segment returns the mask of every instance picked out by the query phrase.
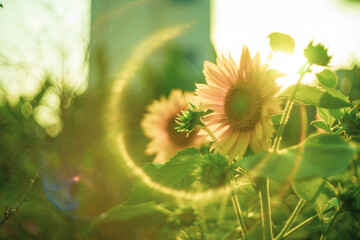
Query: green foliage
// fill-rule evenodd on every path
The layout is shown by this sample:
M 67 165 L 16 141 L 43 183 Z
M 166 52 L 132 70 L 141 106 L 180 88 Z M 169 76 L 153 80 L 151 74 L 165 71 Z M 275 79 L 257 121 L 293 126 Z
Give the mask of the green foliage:
M 317 121 L 312 121 L 311 124 L 316 127 L 322 129 L 323 129 L 330 132 L 331 128 L 330 130 L 330 127 L 325 121 L 321 120 L 315 120 Z
M 165 164 L 158 164 L 150 163 L 145 165 L 144 170 L 151 179 L 155 182 L 165 187 L 169 187 L 177 189 L 186 190 L 191 190 L 191 185 L 196 179 L 193 173 L 199 169 L 202 158 L 201 154 L 197 149 L 193 148 L 189 148 L 179 152 L 174 156 Z M 138 179 L 134 187 L 130 198 L 127 202 L 127 204 L 134 204 L 144 202 L 155 199 L 161 195 L 158 191 L 148 186 L 148 184 L 144 183 L 142 179 Z
M 316 75 L 316 76 L 318 80 L 324 87 L 335 88 L 338 82 L 337 77 L 337 76 L 335 73 L 328 69 L 324 69 L 323 71 L 317 74 Z
M 239 165 L 247 171 L 257 176 L 270 178 L 278 181 L 285 182 L 293 179 L 299 181 L 319 177 L 334 176 L 342 173 L 348 166 L 356 151 L 356 148 L 345 141 L 345 140 L 338 136 L 330 134 L 317 134 L 307 138 L 305 141 L 298 145 L 281 151 L 276 153 L 270 152 L 269 153 L 265 152 L 252 155 L 245 157 L 235 165 Z
M 319 214 L 321 214 L 324 210 L 327 205 L 328 201 L 336 196 L 335 190 L 333 186 L 322 178 L 313 178 L 313 179 L 298 181 L 293 182 L 293 186 L 295 191 L 298 196 L 308 202 L 312 203 Z
M 308 45 L 306 49 L 304 50 L 304 54 L 310 64 L 314 64 L 322 66 L 327 66 L 329 63 L 331 59 L 331 56 L 328 55 L 328 49 L 327 49 L 321 44 L 313 45 L 313 41 L 311 41 Z
M 350 212 L 355 215 L 355 216 L 359 221 L 360 219 L 360 188 L 357 186 L 352 185 L 354 184 L 349 184 L 348 186 L 341 191 L 339 198 L 341 202 L 342 206 L 341 204 L 342 209 Z
M 277 125 L 280 124 L 281 119 L 283 114 L 279 114 L 275 115 L 271 116 L 271 117 L 273 124 Z
M 331 109 L 317 108 L 317 113 L 321 119 L 322 120 L 316 120 L 311 122 L 312 125 L 318 128 L 323 129 L 329 132 L 333 130 L 333 124 L 337 121 L 335 120 L 339 120 L 348 109 L 349 108 L 335 109 Z
M 295 43 L 292 37 L 286 34 L 278 32 L 273 32 L 275 33 L 271 33 L 268 37 L 270 40 L 270 45 L 273 51 L 277 51 L 289 53 L 293 53 L 295 47 Z
M 302 84 L 299 86 L 294 99 L 301 102 L 305 104 L 309 104 L 314 106 L 329 109 L 334 109 L 347 107 L 351 106 L 351 105 L 348 99 L 338 91 L 334 89 L 324 89 Z M 292 85 L 281 93 L 280 92 L 280 97 L 290 98 L 296 86 Z

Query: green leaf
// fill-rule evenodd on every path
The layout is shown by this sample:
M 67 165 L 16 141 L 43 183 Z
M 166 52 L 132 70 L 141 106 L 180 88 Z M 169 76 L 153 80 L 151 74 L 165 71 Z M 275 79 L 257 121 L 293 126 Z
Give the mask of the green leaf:
M 100 215 L 99 220 L 104 221 L 117 220 L 124 221 L 132 219 L 141 216 L 148 215 L 156 213 L 161 213 L 157 210 L 156 206 L 158 206 L 153 202 L 145 202 L 147 203 L 143 203 L 135 205 L 127 206 L 129 205 L 120 204 L 110 209 L 106 212 Z
M 271 116 L 271 117 L 273 124 L 277 125 L 280 124 L 281 119 L 283 114 L 281 114 L 283 113 L 279 114 Z
M 352 146 L 339 136 L 330 134 L 318 134 L 308 137 L 305 141 L 298 145 L 287 149 L 282 150 L 276 153 L 270 152 L 259 153 L 254 155 L 248 156 L 235 164 L 238 165 L 252 174 L 261 177 L 267 177 L 282 182 L 293 180 L 302 180 L 320 177 L 334 176 L 342 173 L 348 166 L 356 151 L 356 147 Z
M 331 59 L 331 56 L 328 55 L 328 50 L 321 44 L 315 45 L 314 47 L 313 42 L 312 40 L 308 45 L 304 52 L 305 57 L 307 58 L 310 64 L 314 64 L 322 66 L 327 66 L 329 63 Z
M 325 122 L 329 127 L 329 128 L 333 125 L 335 121 L 340 119 L 349 108 L 333 109 L 331 109 L 317 108 L 317 112 L 318 114 Z M 321 126 L 316 126 L 319 127 Z
M 150 177 L 152 181 L 163 186 L 181 190 L 190 190 L 192 184 L 195 180 L 195 176 L 192 174 L 199 169 L 202 158 L 201 154 L 197 149 L 193 148 L 189 148 L 179 152 L 174 156 L 168 162 L 164 164 L 156 164 L 150 163 L 144 166 L 144 170 L 149 177 Z M 150 187 L 148 183 L 144 183 L 142 175 L 136 182 L 129 200 L 128 199 L 127 204 L 134 204 L 148 201 L 160 196 L 161 194 L 160 192 Z
M 315 208 L 317 212 L 321 214 L 327 205 L 328 201 L 332 198 L 336 196 L 335 189 L 332 185 L 321 178 L 312 178 L 314 179 L 293 182 L 294 191 L 295 191 L 298 196 L 308 202 L 313 203 Z
M 328 69 L 324 69 L 323 71 L 317 74 L 316 75 L 316 76 L 320 83 L 321 84 L 326 87 L 333 88 L 335 88 L 338 82 L 337 76 L 335 73 Z
M 342 108 L 351 106 L 351 105 L 348 99 L 338 91 L 334 89 L 324 89 L 302 84 L 299 86 L 294 99 L 301 102 L 305 104 L 309 104 L 314 106 L 323 108 L 332 109 Z M 293 85 L 281 92 L 279 96 L 280 97 L 290 98 L 294 90 L 295 86 Z
M 295 47 L 295 43 L 293 39 L 293 38 L 286 34 L 278 32 L 273 32 L 275 33 L 271 33 L 268 37 L 270 40 L 270 45 L 273 51 L 279 51 L 289 53 L 293 53 Z
M 322 120 L 318 120 L 316 121 L 312 121 L 311 124 L 316 127 L 319 128 L 323 129 L 327 131 L 330 131 L 330 126 L 327 124 L 328 123 Z

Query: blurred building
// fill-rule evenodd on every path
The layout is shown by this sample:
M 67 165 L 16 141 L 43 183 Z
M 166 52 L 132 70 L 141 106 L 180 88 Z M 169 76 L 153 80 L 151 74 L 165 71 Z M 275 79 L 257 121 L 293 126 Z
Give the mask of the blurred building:
M 181 48 L 187 59 L 186 61 L 193 66 L 194 71 L 201 72 L 204 60 L 213 58 L 214 54 L 213 48 L 210 42 L 210 0 L 92 0 L 91 13 L 91 27 L 90 60 L 90 76 L 89 87 L 91 89 L 98 85 L 99 81 L 106 82 L 112 81 L 124 62 L 131 54 L 135 47 L 143 40 L 162 28 L 169 27 L 179 24 L 195 23 L 191 28 L 186 31 L 180 36 L 170 42 L 171 45 Z

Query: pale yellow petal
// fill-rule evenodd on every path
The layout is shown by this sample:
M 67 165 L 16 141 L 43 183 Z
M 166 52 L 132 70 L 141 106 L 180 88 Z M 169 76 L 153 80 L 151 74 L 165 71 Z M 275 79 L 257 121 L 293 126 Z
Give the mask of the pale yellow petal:
M 244 155 L 248 146 L 250 137 L 250 133 L 248 132 L 244 132 L 240 133 L 236 142 L 230 151 L 229 156 L 229 160 L 232 161 L 233 159 L 240 158 Z

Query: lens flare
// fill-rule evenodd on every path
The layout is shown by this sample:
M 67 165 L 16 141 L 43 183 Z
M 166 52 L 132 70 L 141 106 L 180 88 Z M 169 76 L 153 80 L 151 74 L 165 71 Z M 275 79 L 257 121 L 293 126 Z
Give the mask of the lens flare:
M 118 76 L 111 87 L 112 91 L 109 96 L 106 108 L 107 115 L 105 117 L 104 123 L 107 130 L 107 139 L 113 146 L 115 150 L 115 154 L 118 154 L 125 163 L 128 168 L 146 184 L 150 187 L 160 192 L 174 197 L 178 199 L 184 199 L 196 201 L 203 201 L 204 199 L 217 200 L 213 196 L 226 193 L 230 191 L 230 187 L 219 188 L 219 189 L 195 193 L 171 188 L 164 186 L 157 182 L 153 181 L 141 167 L 137 166 L 135 162 L 128 153 L 124 141 L 124 136 L 122 133 L 124 129 L 122 125 L 122 117 L 118 110 L 114 114 L 114 109 L 119 109 L 124 88 L 127 82 L 133 77 L 148 55 L 167 41 L 181 34 L 185 29 L 189 28 L 192 24 L 185 24 L 163 29 L 155 33 L 140 43 L 122 69 L 118 74 Z
M 51 203 L 64 214 L 75 219 L 84 220 L 89 220 L 99 215 L 103 209 L 98 209 L 99 201 L 99 191 L 93 185 L 91 179 L 91 172 L 85 168 L 76 167 L 73 163 L 75 161 L 67 161 L 51 154 L 41 161 L 41 182 L 43 190 L 46 196 Z

